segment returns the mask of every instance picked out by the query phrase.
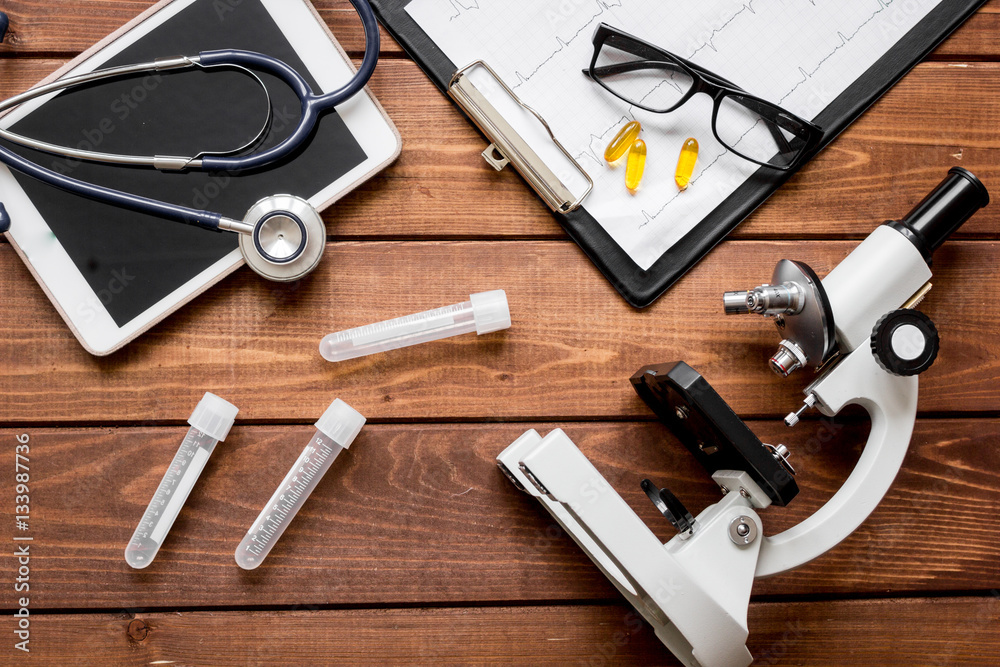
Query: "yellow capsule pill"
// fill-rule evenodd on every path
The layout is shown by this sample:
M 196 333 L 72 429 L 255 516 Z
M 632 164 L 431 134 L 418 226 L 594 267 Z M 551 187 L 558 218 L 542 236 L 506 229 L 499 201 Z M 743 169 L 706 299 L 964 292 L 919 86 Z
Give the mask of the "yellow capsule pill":
M 682 191 L 687 189 L 694 171 L 698 157 L 699 149 L 699 145 L 697 140 L 693 138 L 688 138 L 683 145 L 679 157 L 675 173 L 675 181 L 678 188 Z
M 631 121 L 622 127 L 606 148 L 604 157 L 609 164 L 615 162 L 623 157 L 638 137 L 641 127 L 639 121 Z
M 646 143 L 642 140 L 638 138 L 632 145 L 629 151 L 627 162 L 625 179 L 627 187 L 630 193 L 635 194 L 641 182 L 643 176 L 647 153 Z

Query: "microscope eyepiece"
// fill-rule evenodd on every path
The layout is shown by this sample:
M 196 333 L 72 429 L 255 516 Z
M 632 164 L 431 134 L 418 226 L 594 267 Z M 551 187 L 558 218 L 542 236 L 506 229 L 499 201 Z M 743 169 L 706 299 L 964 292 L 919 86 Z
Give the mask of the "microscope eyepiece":
M 990 198 L 987 189 L 975 175 L 962 167 L 953 167 L 948 171 L 948 176 L 901 220 L 886 223 L 911 241 L 930 265 L 933 254 L 961 225 L 980 209 L 989 204 Z

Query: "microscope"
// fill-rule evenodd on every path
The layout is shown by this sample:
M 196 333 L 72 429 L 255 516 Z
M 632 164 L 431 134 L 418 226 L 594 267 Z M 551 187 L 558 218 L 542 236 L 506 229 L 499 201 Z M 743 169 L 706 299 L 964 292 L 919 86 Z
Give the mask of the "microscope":
M 809 408 L 831 418 L 851 404 L 864 408 L 871 418 L 871 432 L 856 467 L 834 497 L 800 524 L 775 535 L 766 535 L 758 511 L 771 505 L 785 506 L 798 492 L 788 447 L 763 444 L 700 374 L 683 362 L 642 367 L 630 380 L 635 390 L 721 487 L 722 499 L 694 516 L 673 493 L 644 479 L 641 488 L 678 533 L 663 545 L 561 428 L 543 436 L 530 429 L 497 456 L 498 467 L 516 487 L 537 498 L 657 633 L 662 641 L 686 667 L 744 667 L 754 660 L 746 646 L 748 605 L 754 579 L 788 571 L 824 554 L 856 530 L 884 497 L 900 468 L 909 444 L 917 412 L 918 375 L 931 366 L 939 350 L 938 332 L 930 318 L 915 309 L 930 290 L 932 254 L 974 213 L 989 203 L 989 192 L 971 172 L 957 167 L 903 219 L 882 224 L 821 281 L 806 263 L 780 260 L 769 283 L 747 291 L 727 292 L 723 298 L 725 314 L 758 314 L 772 321 L 782 338 L 768 365 L 782 378 L 805 366 L 816 369 L 818 375 L 804 390 L 804 404 L 784 420 L 792 428 Z

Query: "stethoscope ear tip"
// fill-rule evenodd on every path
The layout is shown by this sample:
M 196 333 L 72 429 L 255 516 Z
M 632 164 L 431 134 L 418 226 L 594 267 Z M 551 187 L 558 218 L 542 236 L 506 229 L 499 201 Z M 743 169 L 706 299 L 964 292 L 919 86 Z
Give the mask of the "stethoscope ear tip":
M 9 25 L 9 18 L 7 14 L 3 12 L 0 12 L 0 43 L 3 42 L 6 36 Z
M 3 204 L 4 203 L 0 203 L 0 233 L 5 233 L 9 230 L 11 225 L 11 221 L 10 217 Z

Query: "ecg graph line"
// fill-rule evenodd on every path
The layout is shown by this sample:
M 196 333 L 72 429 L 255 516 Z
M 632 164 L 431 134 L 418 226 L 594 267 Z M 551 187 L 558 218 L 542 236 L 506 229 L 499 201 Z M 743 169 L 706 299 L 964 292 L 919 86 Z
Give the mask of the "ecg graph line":
M 460 18 L 465 14 L 472 10 L 476 10 L 480 9 L 478 0 L 449 0 L 449 1 L 455 13 L 448 17 L 450 22 Z
M 531 5 L 492 0 L 442 0 L 443 5 L 452 9 L 450 20 L 454 21 L 465 16 L 478 27 L 489 15 L 494 23 L 482 28 L 468 28 L 462 39 L 475 39 L 477 29 L 501 37 L 503 25 L 509 26 L 509 34 L 495 55 L 498 61 L 510 61 L 516 35 L 524 40 L 523 18 L 511 13 L 523 9 L 540 7 L 562 12 L 559 17 L 573 19 L 547 34 L 552 51 L 545 49 L 534 57 L 535 65 L 525 62 L 505 69 L 510 73 L 511 89 L 520 90 L 537 78 L 545 83 L 554 77 L 553 64 L 560 64 L 560 54 L 564 60 L 569 49 L 581 50 L 580 37 L 590 35 L 597 22 L 619 23 L 616 10 L 627 10 L 632 18 L 633 3 L 622 0 L 564 0 L 563 4 L 558 3 Z M 874 0 L 838 8 L 838 14 L 846 10 L 853 19 L 849 18 L 831 36 L 831 31 L 800 42 L 802 46 L 802 59 L 812 61 L 815 65 L 804 64 L 798 67 L 799 76 L 789 76 L 791 86 L 781 95 L 774 93 L 771 97 L 781 105 L 810 81 L 818 77 L 821 86 L 829 80 L 835 89 L 830 94 L 818 93 L 824 106 L 829 103 L 828 97 L 836 97 L 854 76 L 859 66 L 875 62 L 892 47 L 893 39 L 891 35 L 873 36 L 871 30 L 879 23 L 878 19 L 894 6 L 902 4 L 893 0 Z M 754 18 L 767 21 L 767 10 L 772 9 L 771 5 L 754 0 L 745 1 L 731 4 L 729 12 L 721 11 L 704 24 L 704 31 L 693 35 L 696 41 L 688 44 L 686 57 L 692 59 L 707 48 L 720 54 L 719 38 L 732 33 L 753 37 Z M 583 134 L 590 137 L 582 150 L 574 151 L 576 160 L 589 164 L 603 165 L 601 142 L 624 121 L 634 120 L 638 111 L 635 106 L 622 101 L 622 111 L 615 123 L 599 131 L 584 129 Z M 660 205 L 650 201 L 636 212 L 642 220 L 634 230 L 642 229 L 663 216 L 677 204 L 679 193 L 673 193 Z M 830 70 L 831 59 L 856 41 L 861 44 L 871 41 L 876 51 L 862 50 L 858 56 L 862 62 Z M 704 163 L 693 183 L 706 178 L 710 183 L 718 169 L 718 164 L 729 151 L 722 146 L 722 151 L 703 155 Z M 817 39 L 830 40 L 835 36 L 838 43 L 828 52 L 817 44 Z M 733 176 L 733 185 L 752 177 L 752 173 L 737 172 Z M 719 190 L 717 197 L 726 198 L 735 188 L 730 184 Z M 926 12 L 914 12 L 909 14 L 915 24 Z M 570 16 L 562 7 L 575 4 L 576 9 Z M 816 9 L 819 4 L 816 0 L 801 0 Z M 559 76 L 565 76 L 564 67 L 559 67 Z M 446 9 L 437 14 L 443 20 Z M 479 16 L 473 20 L 472 15 L 481 12 Z M 582 21 L 582 25 L 575 27 L 576 21 Z M 850 76 L 842 76 L 841 69 Z M 708 15 L 709 9 L 700 10 Z M 601 180 L 608 176 L 602 173 Z
M 565 40 L 560 37 L 555 37 L 559 46 L 526 75 L 515 69 L 518 82 L 511 87 L 515 90 L 530 80 L 551 61 L 567 48 L 573 44 L 580 35 L 585 33 L 594 23 L 598 19 L 605 15 L 612 7 L 623 8 L 623 0 L 597 0 L 598 11 L 589 18 L 569 39 Z M 746 11 L 754 14 L 753 5 L 757 0 L 751 0 L 730 17 L 718 28 L 712 30 L 707 40 L 691 52 L 686 59 L 690 59 L 707 46 L 717 51 L 713 43 L 714 37 Z
M 701 45 L 692 51 L 688 58 L 690 59 L 704 48 L 708 47 L 717 52 L 716 48 L 713 41 L 715 36 L 723 32 L 727 26 L 733 22 L 743 14 L 748 11 L 753 14 L 757 13 L 753 10 L 753 5 L 756 0 L 751 0 L 747 3 L 740 10 L 736 12 L 726 21 L 720 26 L 711 31 L 707 40 Z
M 596 0 L 598 10 L 567 40 L 556 37 L 559 47 L 539 63 L 527 76 L 516 69 L 514 73 L 518 80 L 511 88 L 516 90 L 536 76 L 545 66 L 556 58 L 600 18 L 613 7 L 623 8 L 623 0 Z M 718 27 L 712 29 L 705 41 L 689 53 L 686 59 L 690 59 L 704 48 L 708 47 L 716 51 L 713 41 L 716 36 L 743 14 L 747 12 L 757 14 L 752 5 L 758 0 L 750 0 Z M 604 129 L 599 135 L 591 134 L 591 140 L 587 143 L 591 148 L 574 156 L 578 161 L 588 157 L 602 165 L 598 152 L 593 147 L 595 142 L 605 136 L 618 126 L 614 125 Z M 630 120 L 634 120 L 634 105 L 630 105 L 626 117 Z M 662 206 L 655 215 L 661 214 L 667 208 Z M 712 165 L 728 150 L 713 159 Z M 654 87 L 643 99 L 655 92 Z M 642 210 L 643 217 L 648 217 L 646 211 Z M 638 227 L 645 227 L 648 221 Z M 808 0 L 814 5 L 814 0 Z M 707 167 L 702 170 L 703 174 Z M 668 201 L 673 201 L 673 197 Z
M 820 59 L 815 68 L 808 72 L 800 67 L 803 78 L 792 86 L 777 102 L 781 104 L 817 74 L 829 60 L 844 48 L 881 14 L 887 10 L 894 0 L 877 0 L 879 7 L 869 16 L 847 37 L 839 29 L 837 33 L 842 42 Z M 630 104 L 627 111 L 620 119 L 597 134 L 591 132 L 588 149 L 579 152 L 574 156 L 578 161 L 591 160 L 601 165 L 599 142 L 624 122 L 635 120 L 635 105 Z M 687 58 L 691 58 L 706 47 L 716 50 L 712 40 L 741 15 L 748 11 L 756 15 L 752 7 L 755 0 L 752 0 L 736 12 L 719 27 L 712 30 L 707 40 L 691 51 Z M 669 209 L 671 204 L 677 200 L 680 192 L 670 196 L 661 207 L 652 213 L 644 208 L 639 211 L 644 220 L 636 229 L 642 229 L 648 225 Z M 713 160 L 702 168 L 692 184 L 707 174 L 730 150 L 726 149 L 716 155 Z M 556 57 L 566 47 L 562 47 L 545 59 L 542 64 L 533 71 L 532 76 L 538 73 L 542 66 Z M 599 15 L 591 19 L 576 33 L 576 37 L 587 28 Z M 519 86 L 531 77 L 527 77 L 517 84 Z M 807 0 L 814 6 L 814 0 Z
M 596 14 L 592 15 L 567 41 L 557 36 L 556 41 L 560 46 L 541 62 L 527 75 L 523 75 L 519 71 L 515 70 L 515 74 L 519 81 L 511 87 L 515 90 L 532 79 L 535 75 L 567 48 L 571 46 L 597 19 L 604 15 L 607 11 L 613 7 L 617 7 L 621 8 L 623 0 L 597 0 L 598 9 Z
M 845 47 L 869 24 L 874 21 L 883 12 L 887 10 L 894 0 L 879 0 L 880 7 L 852 33 L 850 37 L 846 37 L 840 30 L 837 34 L 841 39 L 841 44 L 836 47 L 828 54 L 818 62 L 816 67 L 810 72 L 806 72 L 802 67 L 798 68 L 804 76 L 803 80 L 798 83 L 779 100 L 779 103 L 783 103 L 785 99 L 791 95 L 802 85 L 815 76 L 825 63 L 839 51 Z

